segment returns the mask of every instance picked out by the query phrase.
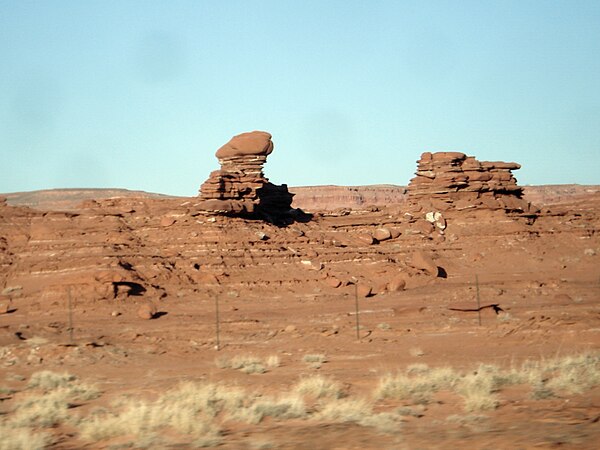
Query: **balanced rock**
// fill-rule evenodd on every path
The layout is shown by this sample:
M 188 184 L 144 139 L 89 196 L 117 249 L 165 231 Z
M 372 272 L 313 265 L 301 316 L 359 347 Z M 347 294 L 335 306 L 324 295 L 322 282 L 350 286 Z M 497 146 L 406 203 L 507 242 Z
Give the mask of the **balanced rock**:
M 227 143 L 217 150 L 216 156 L 221 166 L 220 170 L 213 171 L 200 188 L 199 202 L 195 206 L 201 211 L 217 214 L 234 215 L 258 215 L 270 219 L 274 219 L 290 212 L 293 194 L 289 193 L 286 185 L 277 186 L 269 182 L 263 173 L 263 166 L 266 162 L 267 156 L 272 152 L 274 147 L 269 133 L 262 131 L 255 131 L 235 136 Z
M 249 155 L 262 155 L 266 156 L 272 153 L 274 146 L 269 133 L 262 131 L 255 131 L 253 132 L 243 133 L 234 137 L 227 143 L 217 150 L 216 155 L 219 159 L 224 158 L 235 157 Z
M 498 162 L 478 161 L 473 157 L 457 152 L 439 152 L 433 153 L 427 152 L 422 154 L 417 167 L 416 176 L 410 182 L 408 188 L 408 197 L 410 202 L 418 204 L 429 203 L 438 210 L 474 208 L 524 212 L 528 212 L 532 209 L 530 205 L 523 197 L 523 190 L 518 184 L 511 171 L 521 168 L 519 164 L 511 162 Z

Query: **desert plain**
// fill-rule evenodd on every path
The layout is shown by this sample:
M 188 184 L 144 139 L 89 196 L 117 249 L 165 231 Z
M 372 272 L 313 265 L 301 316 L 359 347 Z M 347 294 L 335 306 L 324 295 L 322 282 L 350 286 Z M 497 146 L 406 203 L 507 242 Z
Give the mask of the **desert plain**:
M 509 163 L 480 163 L 459 154 L 423 154 L 410 186 L 272 188 L 269 203 L 277 211 L 262 210 L 255 189 L 266 184 L 260 168 L 270 150 L 261 144 L 254 154 L 266 157 L 252 166 L 253 177 L 225 164 L 237 164 L 238 152 L 221 152 L 222 172 L 210 174 L 212 194 L 186 198 L 113 190 L 72 190 L 3 194 L 0 215 L 0 448 L 112 449 L 139 448 L 302 449 L 597 448 L 600 437 L 600 186 L 556 186 L 518 187 L 507 174 L 518 167 Z

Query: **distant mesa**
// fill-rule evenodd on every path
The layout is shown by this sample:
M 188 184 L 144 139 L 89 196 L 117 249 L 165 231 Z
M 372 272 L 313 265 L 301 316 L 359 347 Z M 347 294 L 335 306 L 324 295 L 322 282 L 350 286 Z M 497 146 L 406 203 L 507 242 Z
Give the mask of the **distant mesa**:
M 300 210 L 292 209 L 291 205 L 294 194 L 290 193 L 286 184 L 280 186 L 270 183 L 263 173 L 263 166 L 266 162 L 267 156 L 272 153 L 274 146 L 269 133 L 262 131 L 254 131 L 235 136 L 227 143 L 217 150 L 216 156 L 221 166 L 220 170 L 213 171 L 200 188 L 199 201 L 196 206 L 199 210 L 207 213 L 261 218 L 276 223 L 298 220 L 306 220 L 310 218 Z
M 422 154 L 417 167 L 416 176 L 410 182 L 408 188 L 408 199 L 410 203 L 423 206 L 428 204 L 437 210 L 460 209 L 473 208 L 528 213 L 536 209 L 523 198 L 523 189 L 517 185 L 517 181 L 511 172 L 520 168 L 519 164 L 512 162 L 499 162 L 479 161 L 472 157 L 459 152 L 427 152 Z

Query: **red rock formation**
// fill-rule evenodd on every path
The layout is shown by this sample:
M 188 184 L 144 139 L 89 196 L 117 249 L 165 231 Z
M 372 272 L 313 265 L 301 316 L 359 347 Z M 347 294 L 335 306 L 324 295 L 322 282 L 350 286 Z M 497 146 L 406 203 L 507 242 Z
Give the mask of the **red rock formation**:
M 286 185 L 278 186 L 271 184 L 263 173 L 263 167 L 267 157 L 273 150 L 273 144 L 269 133 L 261 131 L 255 131 L 235 136 L 215 153 L 221 166 L 220 170 L 213 171 L 200 188 L 200 201 L 196 206 L 201 210 L 213 213 L 232 215 L 239 215 L 280 216 L 290 212 L 293 194 L 289 193 Z
M 508 211 L 515 211 L 526 212 L 530 210 L 530 204 L 522 198 L 523 191 L 512 174 L 512 170 L 520 169 L 520 164 L 509 162 L 496 162 L 478 161 L 473 157 L 457 152 L 440 152 L 434 153 L 426 152 L 421 155 L 415 177 L 410 182 L 408 189 L 408 199 L 413 203 L 430 202 L 436 209 L 443 210 L 452 208 L 461 209 L 473 207 L 487 209 L 502 209 Z

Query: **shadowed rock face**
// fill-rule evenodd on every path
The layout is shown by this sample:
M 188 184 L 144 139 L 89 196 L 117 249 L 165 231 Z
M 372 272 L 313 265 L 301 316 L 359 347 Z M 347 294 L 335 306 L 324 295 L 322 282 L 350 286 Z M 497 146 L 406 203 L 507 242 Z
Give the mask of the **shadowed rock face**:
M 511 162 L 498 162 L 478 161 L 473 157 L 457 152 L 438 152 L 434 153 L 426 152 L 421 155 L 415 177 L 410 182 L 408 189 L 408 197 L 411 202 L 420 204 L 429 203 L 437 210 L 474 208 L 523 212 L 531 211 L 531 205 L 522 198 L 523 191 L 512 174 L 512 170 L 516 170 L 520 168 L 519 164 Z
M 263 173 L 263 167 L 269 154 L 273 151 L 274 146 L 269 133 L 261 131 L 255 131 L 235 136 L 215 153 L 221 166 L 221 170 L 213 171 L 200 188 L 200 201 L 196 205 L 200 211 L 217 214 L 247 216 L 255 216 L 272 221 L 277 222 L 293 213 L 291 206 L 293 195 L 288 190 L 286 185 L 277 186 L 269 182 Z

